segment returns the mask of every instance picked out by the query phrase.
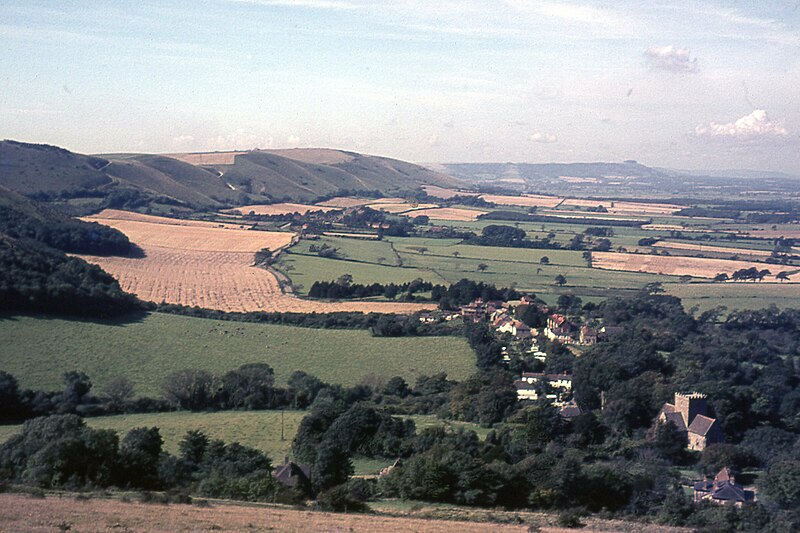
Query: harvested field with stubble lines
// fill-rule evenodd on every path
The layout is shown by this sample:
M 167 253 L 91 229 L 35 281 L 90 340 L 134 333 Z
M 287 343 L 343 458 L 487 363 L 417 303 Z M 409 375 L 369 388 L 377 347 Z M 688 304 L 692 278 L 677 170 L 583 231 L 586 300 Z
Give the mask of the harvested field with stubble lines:
M 467 221 L 475 220 L 481 215 L 486 213 L 487 211 L 474 210 L 461 208 L 433 208 L 429 209 L 423 209 L 412 212 L 413 216 L 427 216 L 431 219 L 438 220 Z
M 80 256 L 87 261 L 98 265 L 119 280 L 121 287 L 146 301 L 171 303 L 232 312 L 351 312 L 405 313 L 434 308 L 436 304 L 422 304 L 382 302 L 320 302 L 304 300 L 284 293 L 274 273 L 266 269 L 254 266 L 254 253 L 264 248 L 276 250 L 290 244 L 293 237 L 291 233 L 233 229 L 211 225 L 172 225 L 167 218 L 116 212 L 111 219 L 105 211 L 89 219 L 113 227 L 123 232 L 145 252 L 144 258 Z
M 762 250 L 743 248 L 720 247 L 718 246 L 668 241 L 659 241 L 654 246 L 660 248 L 666 248 L 704 252 L 712 253 L 736 255 L 742 255 L 764 257 L 770 257 L 773 253 L 768 250 Z
M 784 270 L 793 270 L 793 267 L 745 261 L 691 257 L 651 255 L 647 254 L 634 254 L 611 252 L 592 252 L 592 267 L 601 269 L 623 271 L 644 272 L 667 275 L 681 276 L 685 275 L 703 278 L 713 278 L 720 273 L 730 274 L 738 270 L 754 267 L 760 270 L 766 269 L 770 270 L 771 275 L 765 277 L 765 281 L 775 281 L 775 275 Z M 800 277 L 795 276 L 789 281 L 800 282 Z
M 551 196 L 534 195 L 512 196 L 502 195 L 484 194 L 480 196 L 485 201 L 501 205 L 515 205 L 525 207 L 555 207 L 560 204 L 562 199 L 557 197 Z
M 278 203 L 267 205 L 249 205 L 230 210 L 233 212 L 245 215 L 252 213 L 256 215 L 280 215 L 298 213 L 302 215 L 308 212 L 320 211 L 327 212 L 337 208 L 314 205 L 309 205 L 294 203 Z
M 568 198 L 564 200 L 563 205 L 568 206 L 591 207 L 602 206 L 608 210 L 608 213 L 614 214 L 635 215 L 670 215 L 682 209 L 683 206 L 672 204 L 622 201 L 600 201 L 594 200 Z

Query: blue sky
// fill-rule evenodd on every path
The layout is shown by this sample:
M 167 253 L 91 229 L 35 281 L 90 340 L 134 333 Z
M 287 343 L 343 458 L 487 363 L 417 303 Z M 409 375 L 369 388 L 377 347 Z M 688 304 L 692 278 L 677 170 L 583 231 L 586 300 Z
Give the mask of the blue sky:
M 188 2 L 0 2 L 0 137 L 55 144 L 80 152 L 140 151 L 161 152 L 319 146 L 340 148 L 422 162 L 489 161 L 544 162 L 636 159 L 650 165 L 697 169 L 755 168 L 800 173 L 800 2 L 607 2 L 507 1 L 227 0 Z

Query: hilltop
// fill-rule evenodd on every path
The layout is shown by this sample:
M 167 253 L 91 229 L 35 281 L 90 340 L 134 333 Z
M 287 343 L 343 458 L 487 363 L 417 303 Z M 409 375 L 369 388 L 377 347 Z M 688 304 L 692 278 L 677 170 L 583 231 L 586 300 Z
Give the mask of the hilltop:
M 285 201 L 309 201 L 321 196 L 335 194 L 341 191 L 377 191 L 389 196 L 414 189 L 425 184 L 439 184 L 443 186 L 457 186 L 462 184 L 461 180 L 411 163 L 388 158 L 330 149 L 287 149 L 283 150 L 256 150 L 245 152 L 222 152 L 179 154 L 169 154 L 172 158 L 197 165 L 217 173 L 227 186 L 250 195 L 264 196 Z
M 92 204 L 96 207 L 132 207 L 157 204 L 198 208 L 214 208 L 276 201 L 308 201 L 345 192 L 373 192 L 390 195 L 412 190 L 424 184 L 445 186 L 461 186 L 461 180 L 414 164 L 393 159 L 328 149 L 307 149 L 155 155 L 151 154 L 112 154 L 97 156 L 77 154 L 59 147 L 0 140 L 0 185 L 31 198 L 64 203 L 79 198 L 82 205 Z

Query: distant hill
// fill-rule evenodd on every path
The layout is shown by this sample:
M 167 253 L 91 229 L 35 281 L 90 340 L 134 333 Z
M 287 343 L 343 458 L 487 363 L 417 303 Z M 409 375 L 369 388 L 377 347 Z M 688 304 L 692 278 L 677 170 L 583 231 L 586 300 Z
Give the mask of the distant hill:
M 788 194 L 795 195 L 800 193 L 800 179 L 793 179 L 788 175 L 774 172 L 742 171 L 694 172 L 646 166 L 630 159 L 622 162 L 559 163 L 534 164 L 528 163 L 457 163 L 429 165 L 433 168 L 454 176 L 467 182 L 472 188 L 487 191 L 508 191 L 516 193 L 537 193 L 588 198 L 629 198 L 641 201 L 654 199 L 691 204 L 701 199 L 714 200 L 740 200 L 743 194 L 752 200 L 755 193 L 759 200 L 779 199 Z
M 281 200 L 305 202 L 328 195 L 374 191 L 387 195 L 413 190 L 425 184 L 447 187 L 463 184 L 460 180 L 418 165 L 392 159 L 328 149 L 309 149 L 155 155 L 145 154 L 112 154 L 100 156 L 80 155 L 58 147 L 6 140 L 0 142 L 0 185 L 36 200 L 65 202 L 77 198 L 95 199 L 95 205 L 103 207 L 138 207 L 155 203 L 210 209 Z
M 640 164 L 635 161 L 626 161 L 618 163 L 599 162 L 581 163 L 546 163 L 542 164 L 522 163 L 457 163 L 440 165 L 448 172 L 457 177 L 474 181 L 479 181 L 503 179 L 514 177 L 527 181 L 549 178 L 557 178 L 563 176 L 597 178 L 611 176 L 631 176 L 643 178 L 665 177 L 665 172 Z
M 377 191 L 389 196 L 427 184 L 449 187 L 463 185 L 462 181 L 448 175 L 414 164 L 393 159 L 330 149 L 289 149 L 285 150 L 258 150 L 246 152 L 227 152 L 180 154 L 169 154 L 173 158 L 199 165 L 219 172 L 226 183 L 237 190 L 253 195 L 266 196 L 278 200 L 310 201 L 320 196 L 334 194 L 340 191 Z
M 63 195 L 82 190 L 97 189 L 109 185 L 113 180 L 101 170 L 109 163 L 104 159 L 76 154 L 64 149 L 52 146 L 23 143 L 8 140 L 0 142 L 0 185 L 25 195 L 43 197 Z

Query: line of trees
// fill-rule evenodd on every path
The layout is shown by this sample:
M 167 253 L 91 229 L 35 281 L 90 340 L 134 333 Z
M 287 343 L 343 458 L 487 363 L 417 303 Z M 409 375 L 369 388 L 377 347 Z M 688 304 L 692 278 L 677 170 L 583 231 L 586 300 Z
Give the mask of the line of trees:
M 298 494 L 281 486 L 272 476 L 273 466 L 269 457 L 256 449 L 211 439 L 199 431 L 189 431 L 179 444 L 180 453 L 174 457 L 163 450 L 163 440 L 158 427 L 132 428 L 121 440 L 115 431 L 89 428 L 77 415 L 55 415 L 35 419 L 25 423 L 20 434 L 12 437 L 0 447 L 0 478 L 14 482 L 30 484 L 43 488 L 62 488 L 74 490 L 115 487 L 145 490 L 171 490 L 166 498 L 182 503 L 191 501 L 188 493 L 209 497 L 254 501 L 298 500 Z

